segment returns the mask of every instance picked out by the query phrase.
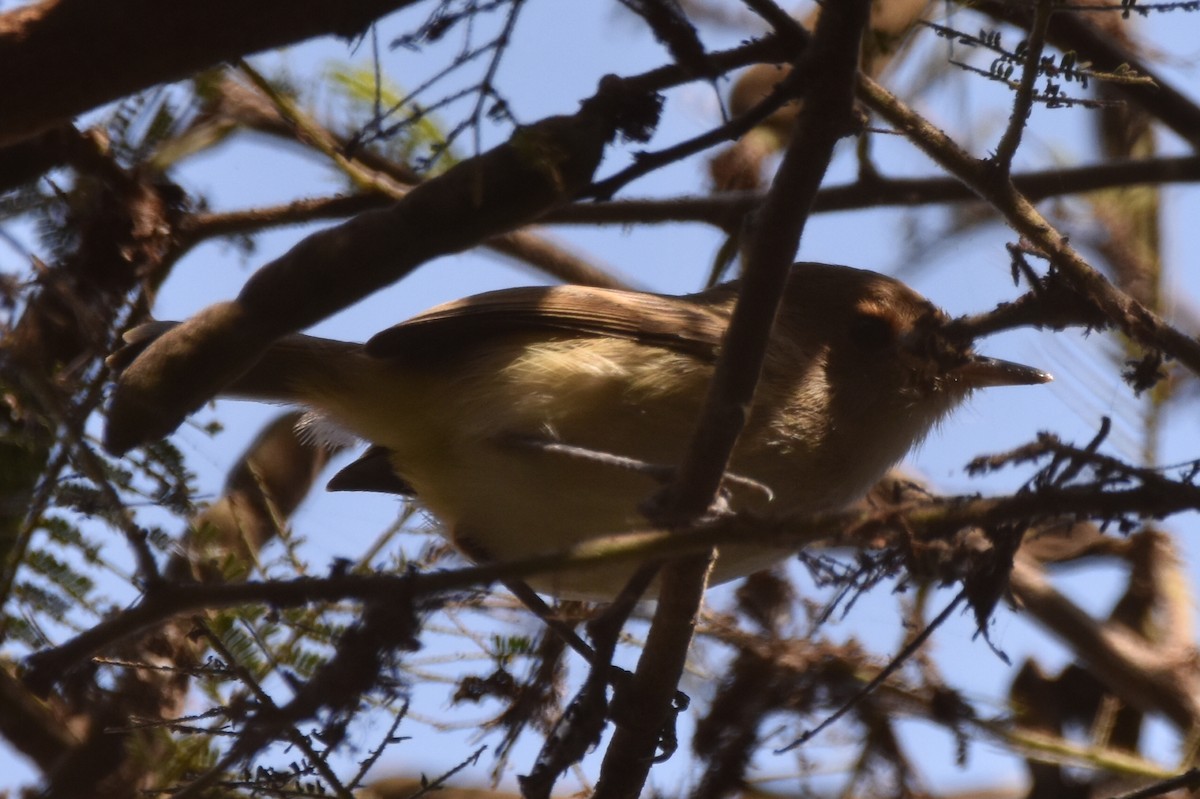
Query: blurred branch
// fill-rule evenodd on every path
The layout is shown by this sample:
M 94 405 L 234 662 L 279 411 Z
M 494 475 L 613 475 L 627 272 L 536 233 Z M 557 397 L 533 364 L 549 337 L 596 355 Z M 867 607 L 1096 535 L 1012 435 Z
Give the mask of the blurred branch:
M 192 621 L 172 615 L 163 629 L 141 628 L 111 643 L 127 663 L 168 663 L 174 668 L 163 672 L 132 667 L 120 673 L 108 691 L 74 691 L 50 696 L 49 708 L 73 734 L 56 751 L 37 757 L 48 777 L 47 797 L 94 795 L 120 796 L 147 786 L 143 760 L 153 751 L 166 758 L 166 740 L 150 730 L 129 729 L 130 718 L 152 721 L 168 720 L 182 713 L 188 699 L 190 669 L 199 663 L 201 648 L 192 636 Z M 248 570 L 222 568 L 221 563 L 248 561 L 277 532 L 279 523 L 291 515 L 335 450 L 301 441 L 295 429 L 301 414 L 288 412 L 267 425 L 232 468 L 222 498 L 196 517 L 181 542 L 181 553 L 168 564 L 165 574 L 171 586 L 196 585 L 196 578 L 217 585 L 231 574 L 246 576 Z M 28 728 L 5 735 L 18 746 L 39 740 Z M 78 661 L 55 679 L 79 682 Z M 5 702 L 0 717 L 6 718 L 24 705 Z M 24 703 L 37 701 L 27 693 Z M 129 638 L 147 632 L 135 641 Z
M 704 720 L 703 725 L 723 724 L 718 741 L 729 742 L 733 732 L 753 735 L 754 726 L 766 718 L 767 713 L 793 715 L 802 723 L 825 716 L 833 703 L 877 680 L 886 668 L 853 641 L 841 644 L 814 636 L 781 637 L 752 634 L 718 620 L 702 629 L 702 633 L 735 649 L 738 654 L 732 677 L 720 686 L 713 710 L 723 715 Z M 1007 715 L 981 716 L 948 685 L 926 672 L 919 684 L 897 673 L 887 677 L 870 700 L 891 718 L 917 717 L 939 726 L 960 739 L 967 729 L 976 731 L 994 743 L 1038 761 L 1106 771 L 1122 775 L 1158 779 L 1172 775 L 1174 770 L 1116 747 L 1088 746 L 1020 724 Z M 735 711 L 739 717 L 748 702 L 765 706 L 746 728 L 742 718 L 731 718 Z M 697 790 L 695 797 L 705 796 Z
M 1048 42 L 1064 53 L 1073 51 L 1085 56 L 1095 70 L 1107 72 L 1132 72 L 1150 79 L 1150 83 L 1113 84 L 1113 91 L 1145 109 L 1193 146 L 1200 144 L 1200 108 L 1160 73 L 1149 67 L 1144 60 L 1081 14 L 1056 13 L 1050 20 L 1047 32 Z M 1031 6 L 1008 2 L 1004 0 L 973 0 L 968 5 L 973 10 L 1028 30 L 1033 26 Z
M 378 193 L 355 193 L 300 199 L 281 205 L 257 207 L 243 210 L 220 212 L 196 212 L 186 217 L 181 224 L 181 248 L 186 250 L 205 240 L 222 237 L 251 234 L 266 229 L 348 217 L 369 210 L 387 206 L 393 199 Z
M 1024 608 L 1062 640 L 1113 693 L 1144 711 L 1162 714 L 1179 729 L 1188 732 L 1200 724 L 1200 677 L 1193 665 L 1191 647 L 1183 647 L 1174 652 L 1164 652 L 1160 647 L 1148 647 L 1146 641 L 1130 632 L 1101 624 L 1052 587 L 1038 567 L 1018 555 L 1011 576 L 1012 590 Z
M 248 5 L 232 0 L 180 0 L 165 6 L 152 0 L 114 0 L 102 3 L 76 3 L 65 0 L 45 0 L 0 15 L 0 72 L 25 76 L 23 80 L 6 82 L 0 90 L 0 106 L 6 110 L 0 126 L 0 144 L 8 144 L 62 123 L 87 110 L 157 84 L 175 81 L 222 61 L 328 34 L 349 38 L 358 35 L 380 16 L 411 4 L 413 0 L 369 0 L 347 6 L 335 0 L 274 0 Z
M 323 469 L 342 448 L 313 440 L 297 429 L 305 413 L 293 411 L 281 415 L 265 426 L 230 470 L 222 496 L 198 515 L 191 525 L 181 554 L 172 559 L 165 571 L 174 580 L 224 581 L 226 573 L 219 561 L 230 559 L 249 563 L 267 543 L 278 535 L 281 523 L 289 519 L 309 493 Z
M 675 222 L 703 222 L 727 231 L 735 231 L 747 215 L 762 202 L 763 192 L 737 191 L 706 196 L 640 200 L 633 199 L 574 204 L 552 211 L 544 217 L 544 222 L 558 224 L 649 224 Z M 1018 191 L 1032 201 L 1120 186 L 1173 183 L 1192 183 L 1200 181 L 1200 156 L 1179 156 L 1108 162 L 1079 167 L 1066 167 L 1015 174 L 1012 179 Z M 867 173 L 854 183 L 823 188 L 815 197 L 812 213 L 820 213 L 893 206 L 914 206 L 975 200 L 979 195 L 957 178 L 889 178 Z
M 1183 789 L 1193 793 L 1200 785 L 1200 768 L 1193 768 L 1181 774 L 1157 782 L 1141 789 L 1122 794 L 1113 799 L 1151 799 L 1171 793 L 1179 789 Z

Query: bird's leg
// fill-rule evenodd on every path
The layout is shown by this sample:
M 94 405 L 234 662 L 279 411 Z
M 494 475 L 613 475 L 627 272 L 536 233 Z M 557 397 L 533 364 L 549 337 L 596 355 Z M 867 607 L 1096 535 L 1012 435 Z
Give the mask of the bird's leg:
M 618 691 L 631 675 L 626 669 L 612 666 L 611 662 L 620 631 L 631 612 L 657 574 L 661 562 L 646 563 L 637 570 L 609 607 L 587 624 L 589 633 L 598 645 L 594 648 L 582 639 L 572 626 L 556 615 L 552 607 L 522 579 L 504 579 L 500 581 L 514 596 L 584 659 L 591 668 L 590 684 L 610 684 Z M 456 533 L 454 539 L 456 546 L 470 559 L 477 562 L 495 562 L 493 558 L 481 547 L 473 542 L 469 535 Z M 687 696 L 680 691 L 677 700 L 686 706 Z
M 589 674 L 547 738 L 529 775 L 521 779 L 523 787 L 554 780 L 563 771 L 581 759 L 586 751 L 596 744 L 610 715 L 610 707 L 619 700 L 632 675 L 628 670 L 611 665 L 619 635 L 631 612 L 657 574 L 661 563 L 657 561 L 641 565 L 609 607 L 586 625 L 596 648 L 586 643 L 569 624 L 555 614 L 553 609 L 524 580 L 502 579 L 502 583 L 523 604 L 589 664 Z M 479 562 L 492 560 L 486 551 L 471 541 L 469 535 L 455 534 L 455 543 L 468 557 Z M 674 717 L 660 734 L 659 746 L 666 754 L 674 750 Z M 678 710 L 687 709 L 691 698 L 677 689 L 673 706 Z M 612 703 L 606 698 L 609 685 L 614 689 Z
M 512 578 L 503 578 L 499 581 L 529 610 L 590 664 L 595 658 L 595 650 L 581 638 L 572 626 L 561 619 L 540 595 L 536 593 L 528 583 L 523 580 Z M 458 549 L 471 560 L 477 563 L 497 562 L 495 558 L 472 539 L 470 535 L 456 530 L 453 536 L 453 542 Z

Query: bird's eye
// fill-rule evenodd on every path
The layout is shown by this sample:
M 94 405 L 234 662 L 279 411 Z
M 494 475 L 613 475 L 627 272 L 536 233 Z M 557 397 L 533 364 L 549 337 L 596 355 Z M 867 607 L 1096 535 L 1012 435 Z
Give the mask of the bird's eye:
M 879 315 L 862 313 L 856 316 L 852 323 L 849 331 L 851 339 L 856 346 L 865 351 L 877 351 L 892 344 L 896 337 L 896 331 L 888 321 Z

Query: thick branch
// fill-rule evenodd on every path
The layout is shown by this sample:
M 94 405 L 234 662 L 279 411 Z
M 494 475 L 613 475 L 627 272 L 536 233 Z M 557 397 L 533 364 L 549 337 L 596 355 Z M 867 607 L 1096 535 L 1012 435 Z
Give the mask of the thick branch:
M 125 371 L 113 395 L 105 445 L 118 452 L 171 432 L 185 416 L 250 367 L 275 338 L 306 327 L 398 279 L 433 257 L 469 248 L 490 237 L 527 224 L 573 195 L 591 176 L 614 129 L 609 115 L 620 100 L 602 92 L 573 117 L 554 117 L 517 131 L 510 142 L 472 159 L 413 189 L 388 208 L 365 212 L 336 227 L 313 234 L 252 276 L 236 300 L 211 306 L 159 339 Z
M 47 0 L 0 15 L 0 73 L 11 77 L 0 84 L 0 144 L 11 143 L 56 126 L 85 111 L 156 84 L 176 81 L 215 64 L 322 35 L 357 36 L 382 15 L 411 4 L 413 0 L 365 0 L 348 4 L 337 0 L 265 0 L 249 3 L 232 0 L 105 0 L 101 2 L 73 2 L 69 0 Z

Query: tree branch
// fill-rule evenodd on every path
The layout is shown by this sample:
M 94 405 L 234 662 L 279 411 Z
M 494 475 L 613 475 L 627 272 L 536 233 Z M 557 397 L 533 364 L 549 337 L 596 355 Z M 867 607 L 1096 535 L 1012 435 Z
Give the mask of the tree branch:
M 1083 55 L 1096 71 L 1111 72 L 1126 69 L 1151 79 L 1151 84 L 1129 83 L 1113 84 L 1113 90 L 1145 109 L 1193 146 L 1200 144 L 1200 108 L 1160 74 L 1148 67 L 1143 59 L 1079 14 L 1057 13 L 1051 18 L 1047 33 L 1049 42 L 1063 52 L 1075 51 Z M 973 0 L 969 5 L 971 9 L 1028 30 L 1033 26 L 1032 6 L 1000 0 Z
M 1094 300 L 1098 306 L 1123 332 L 1143 345 L 1163 352 L 1179 360 L 1193 372 L 1200 374 L 1200 343 L 1169 325 L 1148 309 L 1116 287 L 1092 267 L 1008 180 L 998 181 L 990 165 L 971 156 L 943 132 L 923 118 L 880 85 L 865 76 L 860 79 L 859 93 L 873 109 L 904 132 L 913 143 L 1000 212 L 1012 227 L 1050 260 L 1078 290 Z
M 175 82 L 223 61 L 329 34 L 350 38 L 360 34 L 382 15 L 411 4 L 414 0 L 367 0 L 349 4 L 333 0 L 266 0 L 249 4 L 232 0 L 175 0 L 167 5 L 153 0 L 112 0 L 80 3 L 69 0 L 45 0 L 0 15 L 0 73 L 22 79 L 4 81 L 0 88 L 0 145 L 11 143 L 55 127 L 88 110 L 157 84 Z
M 702 222 L 730 232 L 736 230 L 748 214 L 762 203 L 764 193 L 754 191 L 730 191 L 711 196 L 621 200 L 564 206 L 546 215 L 542 221 L 549 224 L 611 224 L 615 225 Z M 1100 163 L 1079 167 L 1047 169 L 1014 175 L 1012 181 L 1018 190 L 1031 201 L 1116 187 L 1168 183 L 1191 183 L 1200 181 L 1200 156 L 1178 156 Z M 978 194 L 958 179 L 943 177 L 915 178 L 889 178 L 865 174 L 856 182 L 823 188 L 814 200 L 812 213 L 823 213 L 891 206 L 902 207 L 959 202 L 978 198 Z
M 1200 719 L 1200 683 L 1193 665 L 1181 670 L 1178 666 L 1190 661 L 1189 649 L 1178 651 L 1178 663 L 1166 658 L 1160 649 L 1148 646 L 1144 639 L 1098 622 L 1054 588 L 1037 565 L 1020 556 L 1016 559 L 1010 580 L 1013 592 L 1025 610 L 1066 644 L 1112 692 L 1146 712 L 1162 714 L 1185 734 L 1193 730 Z
M 517 131 L 508 143 L 460 164 L 410 191 L 388 208 L 365 212 L 336 227 L 315 233 L 257 272 L 246 284 L 236 300 L 211 306 L 159 339 L 126 370 L 115 388 L 106 431 L 106 446 L 117 453 L 170 432 L 192 411 L 252 365 L 274 339 L 307 326 L 393 282 L 436 255 L 456 252 L 528 223 L 569 198 L 589 179 L 615 129 L 613 118 L 625 98 L 611 85 L 603 89 L 574 117 L 553 117 Z
M 167 581 L 129 608 L 60 645 L 34 654 L 27 662 L 25 682 L 41 694 L 84 659 L 115 643 L 184 613 L 259 603 L 278 608 L 347 600 L 369 601 L 403 594 L 417 598 L 489 584 L 501 579 L 522 579 L 555 571 L 593 568 L 601 564 L 644 561 L 696 553 L 727 543 L 798 549 L 825 541 L 835 546 L 875 539 L 882 529 L 900 528 L 920 541 L 950 540 L 961 529 L 1043 520 L 1095 518 L 1112 519 L 1135 515 L 1165 516 L 1200 509 L 1200 486 L 1166 479 L 1124 490 L 1105 490 L 1089 483 L 1065 488 L 1048 488 L 1002 497 L 982 498 L 974 495 L 926 498 L 896 506 L 764 519 L 747 515 L 725 516 L 703 521 L 684 534 L 674 531 L 628 534 L 596 539 L 569 549 L 514 561 L 415 575 L 354 575 L 217 585 Z
M 862 38 L 869 14 L 869 4 L 863 0 L 827 5 L 810 43 L 797 62 L 791 76 L 797 86 L 807 83 L 804 108 L 771 188 L 766 197 L 749 240 L 740 292 L 697 426 L 680 465 L 677 478 L 659 499 L 651 520 L 672 527 L 699 519 L 709 510 L 750 407 L 787 275 L 813 202 L 837 141 L 852 130 L 855 80 Z M 663 570 L 659 604 L 634 676 L 618 698 L 627 713 L 613 716 L 617 727 L 603 761 L 595 795 L 596 799 L 631 799 L 642 792 L 684 663 L 713 552 L 669 564 Z

